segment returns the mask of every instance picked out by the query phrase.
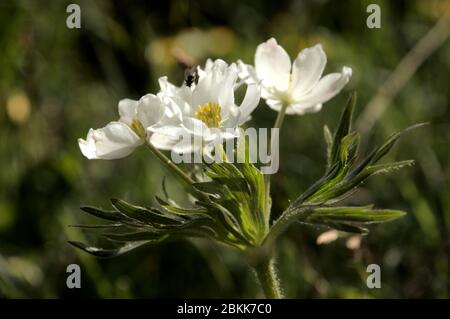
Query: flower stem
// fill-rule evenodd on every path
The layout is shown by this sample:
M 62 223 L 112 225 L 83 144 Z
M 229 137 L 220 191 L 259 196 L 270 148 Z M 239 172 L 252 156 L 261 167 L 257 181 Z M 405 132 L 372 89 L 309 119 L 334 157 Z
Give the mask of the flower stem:
M 146 143 L 146 145 L 150 150 L 153 154 L 157 156 L 159 160 L 160 160 L 173 172 L 184 181 L 187 185 L 191 186 L 194 182 L 190 177 L 177 166 L 166 156 L 160 151 L 156 148 L 150 143 Z
M 281 128 L 285 117 L 286 111 L 288 104 L 284 102 L 279 112 L 274 125 L 274 128 Z
M 266 298 L 277 299 L 283 298 L 282 292 L 280 286 L 279 280 L 276 273 L 275 268 L 274 262 L 273 258 L 269 256 L 265 258 L 259 263 L 254 267 L 258 278 L 265 294 Z M 268 226 L 270 217 L 269 205 L 270 201 L 268 200 L 270 197 L 270 174 L 264 174 L 265 196 L 266 194 L 265 207 L 264 212 L 266 216 L 266 222 Z M 288 104 L 284 102 L 278 114 L 274 124 L 274 128 L 279 129 L 282 127 Z M 273 142 L 271 138 L 270 144 L 268 146 L 268 154 L 272 154 L 272 146 Z
M 275 270 L 274 262 L 273 258 L 267 258 L 254 267 L 256 273 L 265 295 L 269 299 L 282 299 L 283 295 L 280 286 L 279 280 Z
M 279 129 L 281 129 L 284 119 L 286 111 L 288 104 L 284 102 L 278 114 L 274 124 L 274 128 Z M 265 192 L 265 196 L 267 200 L 268 199 L 270 195 L 270 174 L 265 174 L 264 176 Z M 265 207 L 264 212 L 265 210 L 266 218 L 267 222 L 269 222 L 270 216 L 270 212 L 268 212 L 268 202 L 266 199 L 265 204 Z M 270 155 L 272 152 L 272 138 L 268 147 L 268 154 Z
M 279 112 L 278 113 L 276 120 L 275 120 L 273 128 L 280 129 L 282 129 L 281 128 L 283 124 L 288 104 L 284 103 L 283 104 Z M 271 153 L 272 145 L 272 140 L 271 140 L 269 145 L 268 146 L 268 151 L 269 155 Z M 265 175 L 270 177 L 270 175 L 268 174 Z
M 207 201 L 209 201 L 209 197 L 205 194 L 199 191 L 192 186 L 196 182 L 191 178 L 182 170 L 177 166 L 166 156 L 160 151 L 156 148 L 150 143 L 146 143 L 146 145 L 154 155 L 156 155 L 161 162 L 162 162 L 186 184 L 186 186 L 190 187 L 192 192 L 201 199 Z

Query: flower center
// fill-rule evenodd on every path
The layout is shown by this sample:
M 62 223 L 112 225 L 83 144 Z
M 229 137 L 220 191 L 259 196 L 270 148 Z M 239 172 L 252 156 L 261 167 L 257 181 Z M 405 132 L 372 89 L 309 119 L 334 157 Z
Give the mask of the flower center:
M 218 128 L 222 119 L 221 114 L 221 108 L 219 104 L 217 103 L 212 102 L 208 102 L 208 103 L 198 106 L 195 114 L 196 118 L 202 121 L 210 128 Z
M 146 131 L 144 127 L 140 121 L 135 117 L 132 121 L 130 127 L 138 136 L 142 138 L 145 137 L 146 133 Z

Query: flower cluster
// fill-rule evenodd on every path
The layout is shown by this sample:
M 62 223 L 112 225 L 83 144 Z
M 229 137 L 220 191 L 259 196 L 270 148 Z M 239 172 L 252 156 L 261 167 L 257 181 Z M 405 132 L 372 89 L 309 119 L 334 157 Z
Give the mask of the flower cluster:
M 293 65 L 286 51 L 273 38 L 257 46 L 255 57 L 255 66 L 245 64 L 241 61 L 229 65 L 222 60 L 208 60 L 203 68 L 197 67 L 197 81 L 186 81 L 180 86 L 173 85 L 165 76 L 159 79 L 160 91 L 156 94 L 147 94 L 137 101 L 128 99 L 120 100 L 118 108 L 120 117 L 118 121 L 111 122 L 102 128 L 89 131 L 86 140 L 79 138 L 79 145 L 82 152 L 88 159 L 116 159 L 126 157 L 137 147 L 145 143 L 149 143 L 156 148 L 182 154 L 202 151 L 203 147 L 213 145 L 239 136 L 239 127 L 250 119 L 252 113 L 258 105 L 261 95 L 272 109 L 280 112 L 284 105 L 286 114 L 301 114 L 319 111 L 323 103 L 337 94 L 349 80 L 352 70 L 345 66 L 341 73 L 333 73 L 321 78 L 326 62 L 326 56 L 320 45 L 305 49 L 299 53 Z M 240 105 L 236 105 L 235 91 L 243 83 L 247 83 L 246 95 Z

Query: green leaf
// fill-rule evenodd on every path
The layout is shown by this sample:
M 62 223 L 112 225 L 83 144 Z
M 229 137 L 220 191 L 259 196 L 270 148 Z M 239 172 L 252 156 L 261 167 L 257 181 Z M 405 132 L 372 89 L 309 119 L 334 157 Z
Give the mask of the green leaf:
M 366 228 L 346 223 L 335 222 L 331 221 L 326 221 L 328 222 L 323 222 L 318 224 L 326 227 L 340 231 L 349 233 L 353 233 L 365 235 L 369 233 L 369 230 Z
M 335 161 L 327 170 L 324 176 L 315 183 L 289 205 L 289 209 L 295 208 L 303 204 L 328 204 L 335 203 L 344 198 L 369 177 L 376 174 L 390 172 L 403 167 L 411 165 L 413 161 L 402 161 L 385 164 L 376 164 L 392 147 L 399 138 L 406 132 L 413 129 L 421 126 L 425 124 L 418 124 L 410 127 L 389 137 L 381 146 L 376 148 L 362 161 L 359 164 L 355 165 L 359 143 L 359 136 L 356 132 L 350 133 L 342 138 L 337 148 L 339 151 L 339 157 L 334 159 Z M 341 125 L 337 131 L 344 131 L 349 127 L 344 124 L 345 130 Z M 348 110 L 344 115 L 350 116 Z
M 225 161 L 221 163 L 216 162 L 210 163 L 204 163 L 205 173 L 212 181 L 200 183 L 195 183 L 194 187 L 201 192 L 209 195 L 209 201 L 205 200 L 197 203 L 205 208 L 217 218 L 219 223 L 223 224 L 232 235 L 240 240 L 245 239 L 244 243 L 250 243 L 257 244 L 261 242 L 266 234 L 269 223 L 267 214 L 265 209 L 266 203 L 270 203 L 270 197 L 266 196 L 265 192 L 264 177 L 260 171 L 250 162 L 250 158 L 247 156 L 248 144 L 241 138 L 240 147 L 235 154 L 236 159 L 239 159 L 238 163 L 232 163 Z
M 210 182 L 204 182 L 192 183 L 193 187 L 200 191 L 209 195 L 211 195 L 217 197 L 223 192 L 223 185 L 216 183 L 218 182 L 212 181 L 208 181 Z
M 315 204 L 324 203 L 331 204 L 339 201 L 346 197 L 355 191 L 357 187 L 363 183 L 366 179 L 373 175 L 382 173 L 386 173 L 391 172 L 400 168 L 412 165 L 415 161 L 409 160 L 391 163 L 381 164 L 365 167 L 363 171 L 356 176 L 348 175 L 343 181 L 326 191 L 316 195 L 314 199 Z
M 355 132 L 353 132 L 344 137 L 341 142 L 340 151 L 340 155 L 339 159 L 341 163 L 342 167 L 346 168 L 347 165 L 351 165 L 356 158 L 359 147 L 360 141 L 360 137 L 359 133 Z
M 374 223 L 378 223 L 390 221 L 404 216 L 406 213 L 398 210 L 378 209 L 372 209 L 372 206 L 354 207 L 332 207 L 310 206 L 305 205 L 294 209 L 290 209 L 284 212 L 272 226 L 268 235 L 265 241 L 273 241 L 288 227 L 295 222 L 312 225 L 319 225 L 324 226 L 342 231 L 354 233 L 366 234 L 368 230 L 360 226 Z
M 294 222 L 326 226 L 342 231 L 360 233 L 364 234 L 369 231 L 360 225 L 390 221 L 405 216 L 404 212 L 396 210 L 382 210 L 374 209 L 370 206 L 362 207 L 330 207 L 329 203 L 336 203 L 348 196 L 363 182 L 372 175 L 382 173 L 390 172 L 406 166 L 412 165 L 413 161 L 402 161 L 385 164 L 376 163 L 387 154 L 396 142 L 405 132 L 425 124 L 414 125 L 398 133 L 391 135 L 381 146 L 376 148 L 363 160 L 359 164 L 355 164 L 359 145 L 359 134 L 351 131 L 351 123 L 357 95 L 353 94 L 350 98 L 341 116 L 339 124 L 331 142 L 330 133 L 327 127 L 324 128 L 324 134 L 327 145 L 327 169 L 324 175 L 289 205 L 288 209 L 274 222 L 266 239 L 268 242 L 273 240 Z
M 326 184 L 328 183 L 339 174 L 341 166 L 340 167 L 339 163 L 335 163 L 324 176 L 317 181 L 296 199 L 290 204 L 288 210 L 291 209 L 295 208 L 299 206 L 303 203 L 309 198 L 313 195 Z
M 295 208 L 288 209 L 282 213 L 280 217 L 274 222 L 270 229 L 269 233 L 266 238 L 264 242 L 269 242 L 273 241 L 287 229 L 292 223 L 300 221 L 304 221 L 308 216 L 314 212 L 314 206 L 305 206 L 307 205 Z
M 164 234 L 145 231 L 136 231 L 138 232 L 122 233 L 118 234 L 116 233 L 106 234 L 102 235 L 107 238 L 115 241 L 126 242 L 145 241 L 149 240 L 154 241 L 161 241 L 165 239 L 169 236 L 168 234 Z
M 240 225 L 235 216 L 231 213 L 224 207 L 219 204 L 212 202 L 207 203 L 207 202 L 198 201 L 197 204 L 215 212 L 215 214 L 219 220 L 220 223 L 225 226 L 228 231 L 239 240 L 240 240 L 246 243 L 249 243 L 244 235 Z
M 333 143 L 333 139 L 332 134 L 327 125 L 324 125 L 323 130 L 324 137 L 326 144 L 326 149 L 327 167 L 330 167 L 331 165 L 331 154 Z
M 389 152 L 389 151 L 395 144 L 401 136 L 407 132 L 425 125 L 427 125 L 427 123 L 420 123 L 408 127 L 405 129 L 390 136 L 375 152 L 372 159 L 371 158 L 370 164 L 373 164 L 377 162 L 385 155 Z
M 106 220 L 113 221 L 120 221 L 127 217 L 116 211 L 106 211 L 99 208 L 86 206 L 85 207 L 81 207 L 80 209 L 87 213 L 99 218 Z
M 68 225 L 68 227 L 78 228 L 83 229 L 103 229 L 116 228 L 123 227 L 123 224 L 119 223 L 114 223 L 116 224 L 101 224 L 83 225 L 78 224 L 72 225 Z
M 364 170 L 367 166 L 376 164 L 377 162 L 389 152 L 401 136 L 407 132 L 416 128 L 418 128 L 428 124 L 429 123 L 418 123 L 420 124 L 413 125 L 401 131 L 391 135 L 382 145 L 376 148 L 359 164 L 350 172 L 348 178 L 353 178 Z
M 104 258 L 109 258 L 116 257 L 129 252 L 133 250 L 150 242 L 151 241 L 144 241 L 128 243 L 118 248 L 112 249 L 105 249 L 87 245 L 83 243 L 75 241 L 68 241 L 71 245 L 97 257 Z
M 370 166 L 365 169 L 366 172 L 371 174 L 372 175 L 384 173 L 389 173 L 400 169 L 404 167 L 411 166 L 414 164 L 414 160 L 403 160 L 405 161 L 400 161 L 391 163 L 379 164 Z
M 133 219 L 143 223 L 152 225 L 159 224 L 177 224 L 181 222 L 175 215 L 167 216 L 169 215 L 163 215 L 155 209 L 149 209 L 142 207 L 136 206 L 119 199 L 110 199 L 114 207 L 127 216 Z
M 351 94 L 346 106 L 341 116 L 339 124 L 334 134 L 334 137 L 331 149 L 330 161 L 330 165 L 336 162 L 339 156 L 340 152 L 341 143 L 342 139 L 350 133 L 351 129 L 352 119 L 354 110 L 356 103 L 356 94 L 355 92 Z
M 358 223 L 364 224 L 377 223 L 389 221 L 402 217 L 407 213 L 398 210 L 380 209 L 373 209 L 369 206 L 364 207 L 319 207 L 315 208 L 313 213 L 308 216 L 305 220 L 307 222 L 328 222 L 330 221 L 335 222 Z
M 160 206 L 164 209 L 171 213 L 179 216 L 180 217 L 188 219 L 197 218 L 212 218 L 208 215 L 208 211 L 201 207 L 187 208 L 182 208 L 169 203 L 170 202 L 165 201 L 156 195 L 155 198 Z
M 170 198 L 169 197 L 166 186 L 166 177 L 164 176 L 162 180 L 162 187 L 163 193 L 166 199 Z

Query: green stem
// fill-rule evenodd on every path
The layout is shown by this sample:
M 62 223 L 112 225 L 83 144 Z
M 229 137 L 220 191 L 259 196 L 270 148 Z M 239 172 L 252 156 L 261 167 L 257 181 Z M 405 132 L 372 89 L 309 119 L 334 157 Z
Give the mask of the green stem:
M 154 147 L 151 143 L 146 143 L 146 145 L 154 155 L 156 155 L 162 162 L 188 185 L 191 186 L 194 182 L 188 175 L 177 166 L 166 156 L 160 151 Z
M 288 104 L 284 102 L 278 114 L 274 124 L 274 128 L 281 129 L 285 117 L 286 111 Z M 265 196 L 267 200 L 268 199 L 270 195 L 270 174 L 265 174 L 264 176 L 265 192 Z M 268 202 L 266 199 L 265 204 L 265 208 L 264 211 L 265 211 L 267 223 L 268 222 L 270 218 L 270 214 L 271 213 L 267 212 L 268 208 Z M 268 154 L 271 154 L 272 150 L 272 140 L 271 140 L 269 145 L 268 146 Z
M 257 265 L 254 268 L 265 295 L 269 299 L 282 299 L 283 295 L 280 286 L 279 280 L 275 270 L 274 262 L 273 258 L 266 258 Z
M 285 117 L 286 111 L 288 104 L 286 103 L 284 103 L 281 108 L 276 119 L 274 126 L 274 128 L 281 128 Z
M 201 200 L 209 201 L 209 200 L 208 196 L 203 193 L 200 192 L 194 188 L 192 184 L 196 182 L 190 178 L 186 173 L 177 166 L 166 156 L 160 151 L 156 148 L 150 143 L 146 143 L 146 145 L 154 155 L 156 155 L 161 162 L 162 162 L 176 175 L 189 187 L 192 189 L 193 193 L 194 194 L 198 196 L 198 198 L 203 199 Z
M 283 124 L 286 112 L 287 106 L 289 106 L 285 103 L 284 103 L 279 111 L 273 127 L 274 128 L 281 129 L 281 128 Z M 268 151 L 269 155 L 271 153 L 272 141 L 271 139 L 269 146 L 268 144 Z M 271 176 L 268 174 L 266 174 L 266 176 Z

